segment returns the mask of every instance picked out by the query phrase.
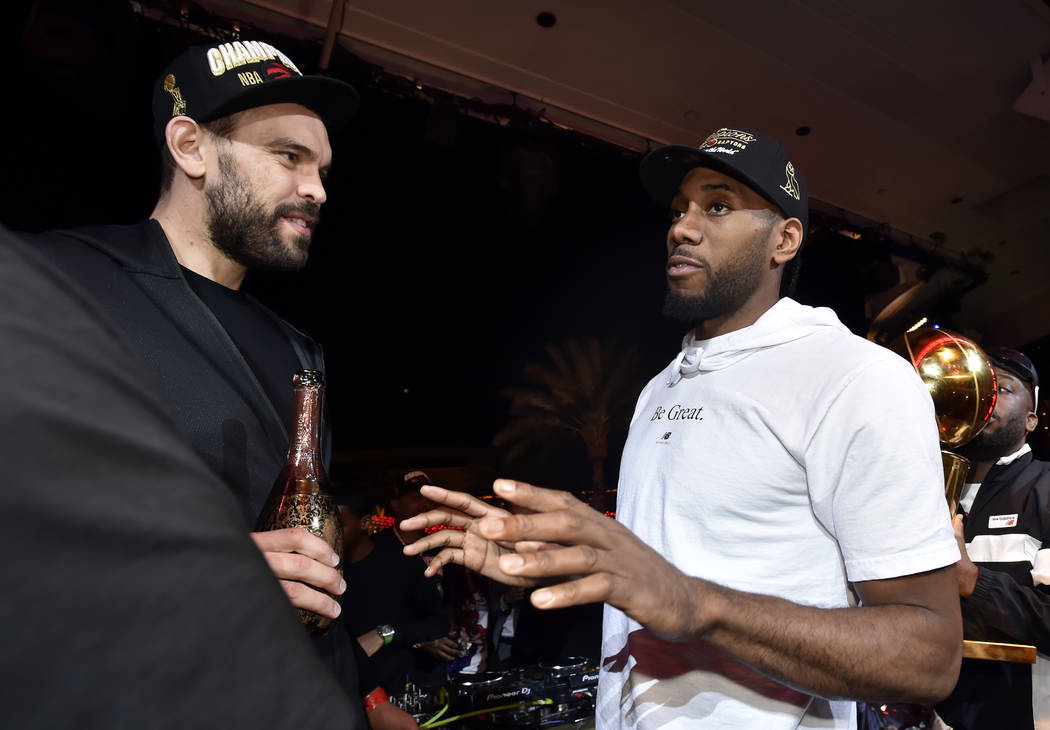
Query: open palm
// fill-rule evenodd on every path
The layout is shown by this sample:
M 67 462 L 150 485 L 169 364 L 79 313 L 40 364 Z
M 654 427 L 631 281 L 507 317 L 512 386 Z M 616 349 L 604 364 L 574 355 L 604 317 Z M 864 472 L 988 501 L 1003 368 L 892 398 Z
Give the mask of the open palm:
M 428 577 L 434 575 L 446 564 L 455 563 L 505 584 L 527 586 L 535 585 L 536 581 L 530 578 L 510 575 L 500 570 L 498 561 L 501 555 L 516 552 L 532 552 L 541 548 L 544 544 L 531 542 L 513 543 L 492 541 L 482 536 L 478 528 L 481 519 L 511 517 L 511 512 L 486 503 L 470 495 L 429 485 L 421 488 L 421 494 L 439 506 L 429 511 L 403 521 L 400 529 L 408 531 L 440 526 L 455 528 L 436 531 L 406 546 L 404 550 L 406 554 L 417 555 L 429 550 L 440 549 L 430 562 L 425 572 Z

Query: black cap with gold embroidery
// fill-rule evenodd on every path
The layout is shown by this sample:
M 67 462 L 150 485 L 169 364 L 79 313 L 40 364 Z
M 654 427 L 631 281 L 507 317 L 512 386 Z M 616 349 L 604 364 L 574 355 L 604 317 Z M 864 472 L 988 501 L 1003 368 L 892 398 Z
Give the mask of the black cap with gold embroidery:
M 677 145 L 663 146 L 652 151 L 642 160 L 639 172 L 644 187 L 656 201 L 667 205 L 677 192 L 681 181 L 689 170 L 698 167 L 710 168 L 743 182 L 781 210 L 789 218 L 797 218 L 801 221 L 804 234 L 808 225 L 808 199 L 805 181 L 795 168 L 782 144 L 776 140 L 748 130 L 724 127 L 710 135 L 696 147 Z
M 155 137 L 162 144 L 167 123 L 175 116 L 187 116 L 202 124 L 253 107 L 279 103 L 296 103 L 315 111 L 332 131 L 352 118 L 358 106 L 358 95 L 350 85 L 336 79 L 320 76 L 304 76 L 290 58 L 271 44 L 257 41 L 236 41 L 189 48 L 172 61 L 154 84 L 152 105 Z

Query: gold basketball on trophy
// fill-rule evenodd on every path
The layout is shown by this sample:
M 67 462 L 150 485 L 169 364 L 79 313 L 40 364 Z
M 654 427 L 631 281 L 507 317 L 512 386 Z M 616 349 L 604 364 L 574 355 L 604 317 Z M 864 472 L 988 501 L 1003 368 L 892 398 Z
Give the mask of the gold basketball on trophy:
M 902 346 L 905 354 L 929 389 L 935 408 L 941 444 L 944 449 L 955 449 L 969 442 L 984 428 L 995 404 L 996 382 L 992 367 L 985 353 L 971 340 L 955 333 L 937 328 L 922 328 L 903 335 Z
M 910 361 L 928 388 L 933 399 L 942 452 L 946 495 L 950 510 L 954 514 L 969 471 L 969 461 L 950 451 L 968 443 L 985 427 L 995 405 L 997 387 L 994 371 L 985 353 L 971 340 L 955 333 L 937 328 L 921 328 L 901 336 L 891 347 Z

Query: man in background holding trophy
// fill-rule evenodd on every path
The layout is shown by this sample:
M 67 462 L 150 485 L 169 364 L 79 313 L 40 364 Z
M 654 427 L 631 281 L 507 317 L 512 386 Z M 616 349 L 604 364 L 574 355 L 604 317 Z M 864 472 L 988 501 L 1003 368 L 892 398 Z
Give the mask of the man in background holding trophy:
M 996 376 L 997 394 L 994 410 L 987 425 L 974 439 L 957 450 L 972 463 L 953 523 L 963 556 L 957 568 L 965 639 L 1034 645 L 1039 653 L 1034 664 L 964 658 L 958 684 L 950 697 L 935 708 L 940 716 L 956 730 L 990 730 L 1044 727 L 1050 720 L 1050 475 L 1050 463 L 1034 459 L 1026 438 L 1037 426 L 1039 378 L 1032 361 L 1022 353 L 1007 347 L 986 351 Z

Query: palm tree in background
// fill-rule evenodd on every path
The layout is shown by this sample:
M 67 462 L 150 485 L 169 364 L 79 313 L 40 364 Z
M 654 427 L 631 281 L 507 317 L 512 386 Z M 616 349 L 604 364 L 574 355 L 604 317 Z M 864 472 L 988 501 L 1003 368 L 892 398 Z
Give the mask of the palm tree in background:
M 507 448 L 507 459 L 513 461 L 535 446 L 555 440 L 576 437 L 583 445 L 592 468 L 591 506 L 605 512 L 605 464 L 608 457 L 610 430 L 627 428 L 641 383 L 637 348 L 622 346 L 614 339 L 587 338 L 582 340 L 571 339 L 560 345 L 550 343 L 544 347 L 550 362 L 531 361 L 525 364 L 523 370 L 525 385 L 506 388 L 500 392 L 511 400 L 509 423 L 492 439 L 495 446 Z

